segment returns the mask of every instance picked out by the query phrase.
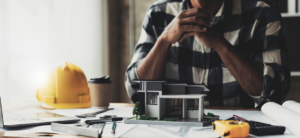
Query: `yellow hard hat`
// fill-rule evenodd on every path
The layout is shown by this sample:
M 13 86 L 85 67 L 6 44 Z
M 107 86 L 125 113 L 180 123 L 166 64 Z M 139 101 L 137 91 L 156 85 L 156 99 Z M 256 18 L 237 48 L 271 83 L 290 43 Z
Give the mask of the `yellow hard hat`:
M 69 63 L 65 62 L 65 65 L 59 67 L 55 70 L 51 72 L 51 73 L 48 77 L 45 84 L 37 90 L 36 98 L 40 103 L 42 107 L 47 108 L 65 109 L 70 108 L 81 108 L 90 107 L 91 105 L 90 98 L 90 94 L 87 80 L 82 70 L 77 66 L 71 63 Z

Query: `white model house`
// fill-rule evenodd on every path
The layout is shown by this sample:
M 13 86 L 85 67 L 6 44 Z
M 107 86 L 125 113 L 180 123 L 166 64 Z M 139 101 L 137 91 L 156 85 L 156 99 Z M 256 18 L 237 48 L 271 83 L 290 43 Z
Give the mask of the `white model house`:
M 203 94 L 209 91 L 204 85 L 199 85 L 175 84 L 171 84 L 164 81 L 159 81 L 139 80 L 135 80 L 136 82 L 140 82 L 139 96 L 140 104 L 144 107 L 145 115 L 150 117 L 157 118 L 157 120 L 172 118 L 177 118 L 181 120 L 186 122 L 193 121 L 193 122 L 198 121 L 202 121 L 204 113 L 203 110 L 203 106 L 204 98 L 207 94 Z

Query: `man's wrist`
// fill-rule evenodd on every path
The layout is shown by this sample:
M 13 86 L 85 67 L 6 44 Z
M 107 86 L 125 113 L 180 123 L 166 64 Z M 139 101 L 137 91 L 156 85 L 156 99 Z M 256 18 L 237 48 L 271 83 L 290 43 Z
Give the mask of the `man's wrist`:
M 224 38 L 220 38 L 217 42 L 217 43 L 213 49 L 219 54 L 226 53 L 230 47 L 232 45 Z
M 162 37 L 158 37 L 157 42 L 159 45 L 163 45 L 164 47 L 168 47 L 172 44 L 168 42 L 167 39 L 166 39 Z

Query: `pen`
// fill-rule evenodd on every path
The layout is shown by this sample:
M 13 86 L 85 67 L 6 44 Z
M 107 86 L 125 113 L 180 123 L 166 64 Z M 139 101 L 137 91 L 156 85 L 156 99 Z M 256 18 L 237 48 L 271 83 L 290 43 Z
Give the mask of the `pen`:
M 121 121 L 124 119 L 121 117 L 114 117 L 116 118 L 106 119 L 100 119 L 90 120 L 86 120 L 85 123 L 88 124 L 102 123 L 116 121 Z
M 90 124 L 101 123 L 112 122 L 112 120 L 86 120 L 85 122 L 86 124 Z
M 245 119 L 236 115 L 234 115 L 232 116 L 238 120 L 243 121 L 249 121 Z
M 94 117 L 98 114 L 103 113 L 110 110 L 113 110 L 115 108 L 109 108 L 107 109 L 106 109 L 92 113 L 88 113 L 79 115 L 76 115 L 76 117 L 83 118 L 90 117 Z
M 105 124 L 104 122 L 103 128 L 99 130 L 98 137 L 99 138 L 103 137 L 102 136 L 103 131 L 105 126 Z
M 111 134 L 112 133 L 115 134 L 116 125 L 116 121 L 113 121 L 112 130 Z

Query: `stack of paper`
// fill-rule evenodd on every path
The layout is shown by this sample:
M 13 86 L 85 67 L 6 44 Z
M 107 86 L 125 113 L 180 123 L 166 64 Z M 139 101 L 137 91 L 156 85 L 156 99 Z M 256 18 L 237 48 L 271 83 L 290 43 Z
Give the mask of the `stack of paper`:
M 300 104 L 294 101 L 286 101 L 282 106 L 278 104 L 273 102 L 269 102 L 263 105 L 261 111 L 262 109 L 262 112 L 275 121 L 281 125 L 285 126 L 286 127 L 294 134 L 300 137 L 299 124 L 300 126 Z

